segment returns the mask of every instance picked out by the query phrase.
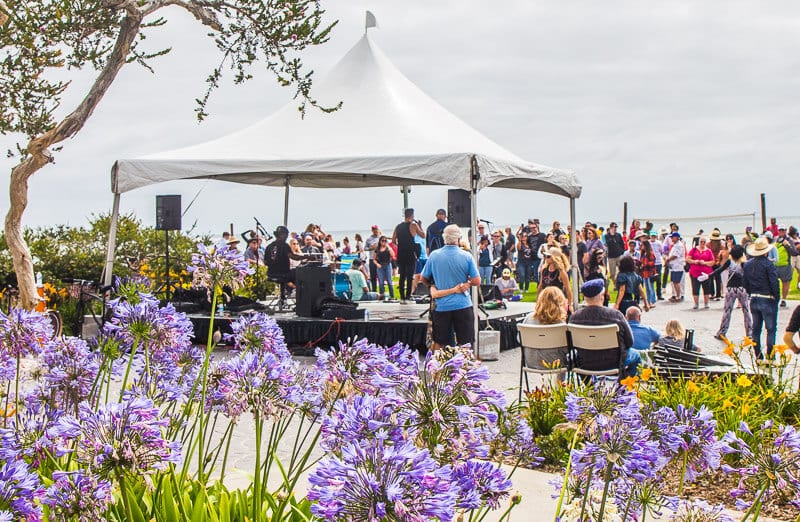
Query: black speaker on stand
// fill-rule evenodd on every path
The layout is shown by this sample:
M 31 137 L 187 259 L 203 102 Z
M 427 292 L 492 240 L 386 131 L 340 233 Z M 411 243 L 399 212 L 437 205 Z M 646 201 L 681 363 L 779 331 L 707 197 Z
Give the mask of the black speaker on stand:
M 462 189 L 448 189 L 448 222 L 452 224 L 456 224 L 461 227 L 474 228 L 474 226 L 471 222 L 471 217 L 470 192 Z
M 156 195 L 156 230 L 165 230 L 165 276 L 166 300 L 170 301 L 170 274 L 169 243 L 169 230 L 181 230 L 181 195 Z
M 296 270 L 296 281 L 297 287 L 296 312 L 298 316 L 307 317 L 321 317 L 320 301 L 325 297 L 329 297 L 333 295 L 331 278 L 331 272 L 329 266 L 313 265 L 300 266 Z

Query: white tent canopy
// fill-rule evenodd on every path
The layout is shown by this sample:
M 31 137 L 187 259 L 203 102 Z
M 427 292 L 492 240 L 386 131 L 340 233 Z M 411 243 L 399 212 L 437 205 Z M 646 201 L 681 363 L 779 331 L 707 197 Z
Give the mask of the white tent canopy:
M 377 46 L 367 30 L 362 38 L 339 62 L 322 82 L 315 86 L 313 95 L 324 107 L 342 103 L 341 109 L 330 114 L 310 108 L 302 119 L 295 100 L 272 115 L 246 128 L 209 142 L 139 158 L 118 160 L 112 168 L 112 189 L 115 195 L 105 273 L 106 284 L 111 280 L 120 194 L 143 186 L 179 179 L 214 179 L 241 183 L 286 187 L 284 222 L 287 214 L 289 187 L 346 188 L 411 185 L 444 185 L 467 190 L 471 192 L 472 222 L 476 220 L 477 191 L 487 187 L 516 188 L 550 193 L 568 197 L 574 230 L 574 202 L 581 194 L 581 184 L 572 172 L 539 165 L 523 160 L 486 137 L 449 112 L 419 89 L 398 70 Z M 374 27 L 374 20 L 367 13 L 367 27 Z
M 311 107 L 301 119 L 297 101 L 292 101 L 272 115 L 246 128 L 205 143 L 134 159 L 121 159 L 115 163 L 112 173 L 112 189 L 116 194 L 151 184 L 180 179 L 213 179 L 269 186 L 291 186 L 325 188 L 346 188 L 409 185 L 443 185 L 469 190 L 494 186 L 535 190 L 575 198 L 580 195 L 581 186 L 573 173 L 527 162 L 490 140 L 446 110 L 407 79 L 389 60 L 366 32 L 359 42 L 344 56 L 331 72 L 314 90 L 314 96 L 324 107 L 343 103 L 340 110 L 328 115 Z M 473 186 L 470 173 L 471 160 L 474 155 L 479 175 L 477 186 Z

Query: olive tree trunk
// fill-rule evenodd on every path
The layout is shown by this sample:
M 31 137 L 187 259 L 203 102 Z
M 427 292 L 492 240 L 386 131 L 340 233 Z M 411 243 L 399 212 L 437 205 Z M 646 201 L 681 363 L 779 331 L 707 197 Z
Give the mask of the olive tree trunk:
M 102 69 L 87 95 L 77 107 L 51 130 L 31 139 L 26 148 L 26 154 L 18 165 L 12 169 L 9 188 L 10 204 L 5 221 L 5 233 L 19 287 L 20 306 L 31 310 L 38 302 L 32 258 L 28 246 L 23 237 L 22 216 L 28 204 L 28 179 L 36 172 L 52 160 L 49 147 L 75 135 L 84 125 L 108 90 L 119 71 L 124 66 L 132 44 L 140 29 L 144 13 L 137 10 L 134 4 L 127 4 L 127 14 L 121 24 L 114 48 L 104 68 Z M 0 10 L 5 8 L 4 1 L 0 0 Z M 0 15 L 0 25 L 6 21 Z

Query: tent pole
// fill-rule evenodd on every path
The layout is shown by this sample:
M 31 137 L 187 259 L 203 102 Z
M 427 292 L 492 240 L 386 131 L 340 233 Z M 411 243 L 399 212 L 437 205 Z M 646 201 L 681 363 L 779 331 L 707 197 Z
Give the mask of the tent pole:
M 289 197 L 290 183 L 289 176 L 285 176 L 285 191 L 284 202 L 283 225 L 288 227 L 288 219 Z
M 115 192 L 113 202 L 111 218 L 110 219 L 106 258 L 104 269 L 103 283 L 105 287 L 112 283 L 113 275 L 113 265 L 115 256 L 116 244 L 116 238 L 119 214 L 120 194 Z
M 404 204 L 403 209 L 409 208 L 409 194 L 410 190 L 408 185 L 403 185 L 402 188 L 403 198 Z
M 472 233 L 470 243 L 471 252 L 476 264 L 478 263 L 478 242 L 476 226 L 477 220 L 477 193 L 478 179 L 479 175 L 475 156 L 472 156 L 470 164 L 470 179 L 471 183 L 470 198 L 470 225 L 469 229 Z M 479 352 L 479 292 L 481 292 L 480 286 L 476 287 L 471 287 L 471 295 L 473 304 L 474 326 L 474 339 L 473 352 L 475 357 L 478 358 Z
M 571 226 L 570 243 L 570 257 L 572 277 L 572 298 L 573 310 L 577 309 L 578 301 L 578 284 L 579 272 L 577 257 L 577 235 L 575 198 L 569 198 L 570 204 L 570 222 Z

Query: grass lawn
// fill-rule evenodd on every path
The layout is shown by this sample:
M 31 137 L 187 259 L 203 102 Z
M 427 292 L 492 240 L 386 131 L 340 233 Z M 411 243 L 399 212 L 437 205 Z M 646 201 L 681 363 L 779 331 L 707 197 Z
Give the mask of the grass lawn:
M 800 291 L 797 286 L 798 280 L 796 271 L 795 270 L 793 279 L 790 288 L 788 299 L 793 300 L 800 300 Z M 535 302 L 538 291 L 538 286 L 534 282 L 526 293 L 524 293 L 521 302 Z M 612 289 L 611 294 L 611 302 L 613 303 L 616 298 L 616 291 Z

